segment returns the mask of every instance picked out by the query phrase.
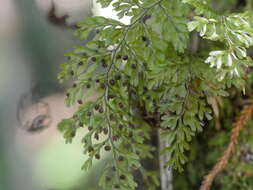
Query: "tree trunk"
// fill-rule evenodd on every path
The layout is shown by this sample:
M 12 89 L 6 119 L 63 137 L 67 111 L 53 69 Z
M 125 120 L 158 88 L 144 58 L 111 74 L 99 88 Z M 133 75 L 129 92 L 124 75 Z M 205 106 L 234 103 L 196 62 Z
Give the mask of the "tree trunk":
M 172 171 L 172 167 L 168 166 L 166 166 L 166 162 L 170 159 L 170 155 L 168 154 L 162 154 L 164 155 L 159 155 L 160 174 L 161 188 L 161 190 L 171 190 L 173 189 L 172 178 L 173 178 Z M 167 139 L 163 139 L 161 135 L 161 129 L 158 129 L 158 138 L 159 152 L 165 148 L 166 147 L 168 147 L 168 141 Z

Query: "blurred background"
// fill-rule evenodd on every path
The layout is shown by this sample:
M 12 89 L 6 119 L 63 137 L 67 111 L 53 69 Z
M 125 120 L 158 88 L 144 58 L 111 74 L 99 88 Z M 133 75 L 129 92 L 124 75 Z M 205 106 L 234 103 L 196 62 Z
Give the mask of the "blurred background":
M 85 157 L 82 153 L 82 147 L 80 143 L 81 138 L 75 138 L 74 143 L 66 145 L 62 136 L 57 128 L 57 123 L 64 118 L 71 117 L 75 108 L 67 108 L 64 104 L 64 89 L 68 87 L 68 84 L 60 85 L 57 80 L 57 76 L 60 64 L 65 61 L 64 53 L 70 51 L 72 46 L 81 43 L 74 38 L 73 33 L 74 24 L 87 16 L 91 15 L 91 4 L 89 0 L 27 0 L 23 1 L 17 0 L 1 0 L 0 13 L 0 77 L 1 75 L 0 85 L 0 190 L 76 190 L 83 189 L 88 190 L 99 189 L 97 185 L 97 176 L 93 169 L 88 173 L 81 170 Z M 98 162 L 93 168 L 98 172 L 103 162 Z

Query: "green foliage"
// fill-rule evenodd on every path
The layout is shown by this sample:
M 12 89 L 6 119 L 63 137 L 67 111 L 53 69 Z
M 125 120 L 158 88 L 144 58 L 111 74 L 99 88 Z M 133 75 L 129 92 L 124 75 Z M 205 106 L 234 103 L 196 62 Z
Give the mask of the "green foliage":
M 250 12 L 234 14 L 221 14 L 212 8 L 209 1 L 191 0 L 175 0 L 171 1 L 159 0 L 114 0 L 98 0 L 104 8 L 111 4 L 118 13 L 118 17 L 131 16 L 131 22 L 127 25 L 115 20 L 99 17 L 93 17 L 86 19 L 78 25 L 79 27 L 75 34 L 80 40 L 87 40 L 91 32 L 96 32 L 95 37 L 84 45 L 75 47 L 73 51 L 66 54 L 68 61 L 61 66 L 61 72 L 58 77 L 60 81 L 69 80 L 74 80 L 74 85 L 67 91 L 66 105 L 71 106 L 77 102 L 81 105 L 72 118 L 63 120 L 59 125 L 64 134 L 67 143 L 71 143 L 78 129 L 85 127 L 89 132 L 85 134 L 82 141 L 85 154 L 89 154 L 89 159 L 84 162 L 83 169 L 90 169 L 93 159 L 99 159 L 103 151 L 111 152 L 113 158 L 106 166 L 99 184 L 105 189 L 136 189 L 137 185 L 133 176 L 133 170 L 139 170 L 147 184 L 146 189 L 155 189 L 159 184 L 156 173 L 146 170 L 140 161 L 147 158 L 153 158 L 156 148 L 151 143 L 150 139 L 156 128 L 162 128 L 162 135 L 169 140 L 169 146 L 162 150 L 161 154 L 170 154 L 171 158 L 167 163 L 179 171 L 183 170 L 182 166 L 188 159 L 186 152 L 193 146 L 191 142 L 194 136 L 203 130 L 203 126 L 213 117 L 207 99 L 211 97 L 223 97 L 229 95 L 228 90 L 235 87 L 241 90 L 245 90 L 245 79 L 247 79 L 247 70 L 252 64 L 252 60 L 247 54 L 247 50 L 253 43 L 252 17 Z M 206 49 L 200 49 L 196 52 L 191 51 L 191 45 L 190 36 L 194 35 L 192 31 L 198 32 Z

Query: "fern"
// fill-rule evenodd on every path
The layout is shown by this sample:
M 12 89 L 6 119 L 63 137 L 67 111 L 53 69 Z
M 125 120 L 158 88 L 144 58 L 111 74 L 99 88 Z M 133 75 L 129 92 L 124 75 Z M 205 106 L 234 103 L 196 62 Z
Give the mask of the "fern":
M 246 51 L 253 43 L 252 17 L 250 13 L 242 13 L 223 15 L 212 9 L 208 2 L 196 0 L 166 0 L 132 0 L 126 1 L 98 0 L 104 8 L 111 4 L 118 13 L 118 17 L 130 16 L 132 21 L 128 25 L 115 20 L 99 17 L 88 18 L 79 24 L 75 34 L 80 40 L 86 40 L 93 31 L 96 36 L 84 45 L 74 47 L 73 51 L 66 54 L 68 61 L 61 66 L 61 72 L 58 77 L 60 81 L 69 80 L 74 80 L 74 85 L 67 91 L 66 104 L 70 106 L 79 103 L 79 108 L 72 118 L 63 120 L 59 125 L 63 129 L 66 142 L 70 143 L 79 128 L 87 128 L 89 132 L 85 134 L 82 141 L 85 154 L 89 154 L 89 159 L 84 162 L 83 169 L 90 169 L 93 159 L 101 159 L 102 152 L 106 151 L 111 153 L 113 159 L 107 163 L 99 184 L 105 189 L 136 189 L 137 185 L 133 176 L 133 170 L 139 170 L 143 175 L 143 179 L 151 179 L 146 189 L 155 189 L 154 184 L 159 185 L 156 172 L 147 171 L 141 163 L 144 158 L 153 158 L 156 147 L 151 145 L 150 140 L 153 131 L 160 127 L 163 131 L 162 136 L 169 140 L 169 145 L 160 154 L 170 154 L 172 158 L 166 163 L 181 171 L 187 160 L 186 151 L 191 148 L 191 141 L 197 133 L 203 131 L 204 123 L 212 118 L 212 111 L 207 102 L 207 97 L 218 96 L 228 96 L 228 88 L 234 87 L 244 90 L 247 68 L 253 64 Z M 198 32 L 203 41 L 217 42 L 219 45 L 208 46 L 204 49 L 199 49 L 195 54 L 191 54 L 189 48 L 192 31 Z

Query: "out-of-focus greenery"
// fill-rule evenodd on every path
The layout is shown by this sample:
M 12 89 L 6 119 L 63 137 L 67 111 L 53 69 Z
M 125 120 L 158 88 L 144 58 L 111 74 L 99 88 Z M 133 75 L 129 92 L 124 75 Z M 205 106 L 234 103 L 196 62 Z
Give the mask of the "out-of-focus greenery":
M 41 89 L 36 95 L 36 101 L 44 97 L 54 93 L 59 93 L 59 86 L 56 75 L 59 69 L 59 65 L 64 61 L 63 55 L 73 43 L 72 33 L 71 29 L 54 26 L 47 21 L 47 16 L 41 12 L 35 4 L 35 1 L 13 1 L 18 17 L 18 26 L 14 28 L 19 30 L 10 32 L 10 36 L 0 36 L 0 52 L 1 80 L 1 84 L 0 113 L 0 131 L 0 190 L 47 190 L 51 188 L 56 189 L 78 190 L 85 189 L 97 189 L 96 175 L 99 170 L 94 170 L 89 173 L 86 173 L 80 170 L 81 166 L 80 162 L 85 159 L 81 154 L 80 145 L 77 143 L 72 145 L 66 146 L 62 137 L 58 136 L 50 137 L 50 141 L 46 139 L 38 139 L 43 146 L 37 146 L 36 155 L 31 152 L 27 151 L 26 147 L 16 150 L 18 140 L 16 132 L 19 126 L 16 121 L 16 104 L 23 93 L 29 93 L 30 89 L 37 86 Z M 23 143 L 25 147 L 31 145 Z M 9 24 L 14 25 L 10 20 Z M 34 135 L 27 133 L 27 136 Z
M 83 156 L 82 151 L 80 148 L 81 144 L 81 136 L 79 135 L 72 144 L 68 145 L 64 144 L 64 139 L 60 136 L 58 136 L 52 140 L 49 145 L 44 148 L 37 157 L 35 172 L 37 178 L 47 187 L 59 189 L 80 189 L 84 187 L 88 190 L 99 189 L 97 182 L 99 179 L 98 173 L 101 173 L 104 164 L 103 160 L 102 162 L 95 161 L 94 163 L 95 167 L 89 172 L 84 172 L 80 169 L 84 160 L 85 160 L 87 156 Z

